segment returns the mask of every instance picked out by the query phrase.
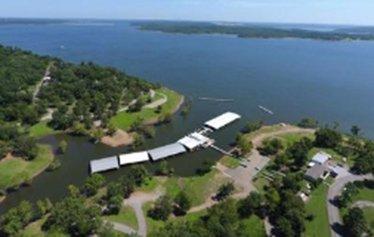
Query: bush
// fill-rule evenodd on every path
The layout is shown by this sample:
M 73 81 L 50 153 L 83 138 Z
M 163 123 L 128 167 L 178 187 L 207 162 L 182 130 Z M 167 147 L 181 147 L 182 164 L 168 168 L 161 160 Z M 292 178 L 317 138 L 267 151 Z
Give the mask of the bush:
M 250 121 L 252 122 L 248 122 L 242 130 L 243 133 L 248 133 L 253 132 L 260 129 L 263 125 L 263 121 Z
M 318 126 L 318 121 L 312 118 L 304 118 L 297 124 L 299 127 L 306 128 L 317 128 Z
M 278 153 L 279 151 L 279 150 L 283 149 L 283 147 L 282 143 L 279 139 L 275 138 L 272 138 L 274 139 L 264 141 L 262 147 L 258 148 L 259 151 L 261 155 L 267 156 L 270 155 L 274 155 Z
M 57 158 L 55 158 L 50 164 L 47 168 L 46 170 L 50 172 L 51 171 L 57 170 L 61 165 L 61 163 L 59 159 Z
M 171 199 L 169 196 L 165 195 L 163 196 L 161 196 L 156 202 L 154 208 L 149 210 L 147 214 L 148 214 L 149 217 L 153 218 L 153 219 L 166 221 L 171 213 L 172 213 L 173 208 Z
M 58 150 L 60 154 L 64 154 L 66 152 L 68 144 L 66 140 L 61 140 L 63 141 L 60 141 L 58 146 Z
M 225 199 L 232 194 L 235 188 L 232 182 L 229 183 L 225 184 L 224 184 L 220 186 L 217 193 L 215 197 L 218 201 L 221 201 Z
M 337 147 L 337 145 L 341 143 L 342 139 L 342 135 L 337 131 L 329 128 L 322 128 L 318 130 L 317 130 L 315 134 L 316 136 L 315 141 L 315 145 L 319 147 L 328 148 L 333 148 Z

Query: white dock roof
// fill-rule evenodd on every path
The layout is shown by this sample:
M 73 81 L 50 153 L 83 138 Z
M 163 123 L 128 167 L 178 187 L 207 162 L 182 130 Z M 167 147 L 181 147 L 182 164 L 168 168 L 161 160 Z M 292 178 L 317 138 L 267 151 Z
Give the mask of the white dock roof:
M 186 136 L 181 139 L 177 142 L 183 145 L 189 149 L 191 150 L 201 145 L 201 143 L 197 140 L 189 136 Z
M 231 123 L 236 120 L 241 118 L 241 116 L 235 113 L 229 112 L 227 112 L 223 114 L 206 122 L 205 121 L 205 125 L 214 129 L 217 130 Z
M 200 146 L 209 141 L 209 138 L 206 137 L 196 132 L 195 132 L 191 134 L 182 138 L 183 139 L 178 140 L 178 142 L 186 147 L 190 150 L 195 149 L 195 148 Z
M 147 152 L 145 151 L 141 152 L 136 152 L 127 154 L 123 154 L 119 156 L 119 161 L 120 165 L 132 164 L 141 162 L 148 161 L 149 160 L 149 156 Z
M 178 143 L 174 143 L 172 144 L 171 144 L 156 148 L 148 151 L 148 153 L 152 159 L 153 160 L 155 161 L 156 160 L 162 159 L 179 154 L 186 152 L 186 148 L 182 145 Z
M 90 161 L 91 174 L 92 173 L 101 172 L 113 169 L 118 169 L 119 167 L 117 156 L 112 156 L 114 157 L 111 157 L 95 160 Z

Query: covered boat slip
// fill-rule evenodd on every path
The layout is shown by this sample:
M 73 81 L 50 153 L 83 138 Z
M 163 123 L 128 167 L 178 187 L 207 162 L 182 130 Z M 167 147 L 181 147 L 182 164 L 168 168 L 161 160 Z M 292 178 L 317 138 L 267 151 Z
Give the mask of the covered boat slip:
M 117 156 L 112 156 L 114 157 L 111 157 L 95 160 L 90 161 L 90 165 L 91 173 L 101 172 L 114 169 L 118 169 L 119 167 L 118 159 Z
M 219 129 L 233 122 L 242 116 L 231 112 L 227 112 L 206 122 L 202 128 L 178 140 L 177 142 L 156 148 L 147 151 L 135 152 L 127 154 L 122 154 L 118 157 L 116 156 L 90 161 L 91 173 L 102 172 L 114 169 L 118 169 L 121 164 L 121 166 L 139 163 L 151 160 L 156 161 L 175 156 L 189 151 L 191 152 L 201 147 L 206 148 L 210 146 L 224 153 L 224 151 L 213 145 L 215 141 L 205 135 Z
M 153 161 L 161 160 L 162 159 L 184 153 L 187 151 L 185 147 L 179 143 L 174 143 L 167 145 L 153 149 L 148 151 L 148 153 Z
M 148 152 L 144 151 L 140 152 L 136 152 L 127 154 L 123 154 L 119 156 L 119 161 L 120 165 L 134 164 L 137 163 L 144 162 L 149 160 L 149 157 Z
M 206 122 L 205 123 L 204 125 L 215 130 L 217 130 L 241 118 L 241 116 L 235 113 L 229 112 L 227 112 L 223 114 Z

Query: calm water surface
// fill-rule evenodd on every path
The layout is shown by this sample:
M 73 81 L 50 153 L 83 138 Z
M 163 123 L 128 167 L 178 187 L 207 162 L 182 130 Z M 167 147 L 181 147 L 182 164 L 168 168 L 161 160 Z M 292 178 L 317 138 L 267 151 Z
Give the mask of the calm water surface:
M 0 26 L 0 43 L 59 57 L 72 62 L 91 61 L 112 66 L 154 82 L 159 82 L 183 94 L 193 102 L 192 111 L 186 119 L 176 114 L 173 124 L 157 127 L 157 137 L 147 141 L 143 148 L 149 148 L 171 142 L 200 126 L 204 121 L 218 114 L 228 110 L 240 113 L 243 117 L 242 121 L 214 134 L 219 146 L 227 147 L 245 121 L 249 119 L 262 119 L 268 123 L 297 121 L 304 117 L 311 116 L 324 123 L 338 121 L 342 130 L 348 130 L 352 124 L 357 124 L 362 128 L 366 136 L 374 138 L 374 42 L 333 42 L 310 40 L 280 40 L 242 39 L 219 35 L 182 35 L 140 31 L 132 27 L 126 22 L 113 22 L 109 24 L 99 24 L 81 25 L 73 24 Z M 102 145 L 93 145 L 84 138 L 70 137 L 68 153 L 60 157 L 63 166 L 57 171 L 50 173 L 44 173 L 35 179 L 32 186 L 11 194 L 0 207 L 0 213 L 24 199 L 33 201 L 47 197 L 56 200 L 64 195 L 68 184 L 81 185 L 87 174 L 89 160 L 127 151 L 124 147 L 115 149 Z M 213 151 L 207 150 L 167 160 L 175 169 L 178 175 L 188 176 L 194 174 L 196 169 L 205 160 L 219 159 L 219 154 Z M 235 102 L 225 103 L 198 101 L 198 96 L 210 97 L 231 98 Z M 106 174 L 110 180 L 126 174 L 126 167 Z M 41 139 L 44 142 L 56 145 L 62 136 L 52 136 Z M 272 116 L 264 114 L 256 106 L 262 105 L 272 110 L 276 114 Z

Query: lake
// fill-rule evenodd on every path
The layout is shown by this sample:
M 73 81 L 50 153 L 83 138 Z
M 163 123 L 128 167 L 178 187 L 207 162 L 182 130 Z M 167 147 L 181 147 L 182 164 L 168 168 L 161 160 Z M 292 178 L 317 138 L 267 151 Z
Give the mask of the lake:
M 210 118 L 228 110 L 239 113 L 243 116 L 242 120 L 214 134 L 218 145 L 226 148 L 246 121 L 262 119 L 267 123 L 286 122 L 295 122 L 304 117 L 313 117 L 324 123 L 339 122 L 341 130 L 348 131 L 352 124 L 360 126 L 367 137 L 374 138 L 374 54 L 374 42 L 357 41 L 353 42 L 343 41 L 339 42 L 291 39 L 244 39 L 222 35 L 188 35 L 141 31 L 133 27 L 127 21 L 116 21 L 103 24 L 61 24 L 39 25 L 0 25 L 0 44 L 15 46 L 38 53 L 56 56 L 72 62 L 89 61 L 118 68 L 129 74 L 138 76 L 153 82 L 158 82 L 183 94 L 192 101 L 192 109 L 189 115 L 185 118 L 177 114 L 172 123 L 158 127 L 156 137 L 147 141 L 143 148 L 149 148 L 175 141 L 187 133 L 199 127 Z M 88 160 L 125 152 L 125 148 L 112 148 L 102 145 L 93 145 L 84 138 L 70 137 L 68 153 L 60 157 L 63 166 L 54 172 L 44 173 L 35 179 L 32 186 L 24 188 L 9 195 L 5 202 L 0 205 L 0 213 L 24 199 L 32 201 L 47 197 L 56 200 L 64 195 L 68 184 L 81 185 L 88 172 Z M 214 151 L 206 150 L 167 160 L 175 169 L 176 174 L 185 176 L 193 175 L 198 167 L 206 160 L 216 160 L 221 156 Z M 197 97 L 233 98 L 233 102 L 200 101 Z M 106 174 L 110 180 L 126 174 L 126 167 Z M 53 145 L 57 144 L 62 135 L 43 138 L 42 141 Z M 272 110 L 274 115 L 269 115 L 258 109 L 258 105 L 262 105 Z M 151 169 L 155 165 L 147 164 Z

